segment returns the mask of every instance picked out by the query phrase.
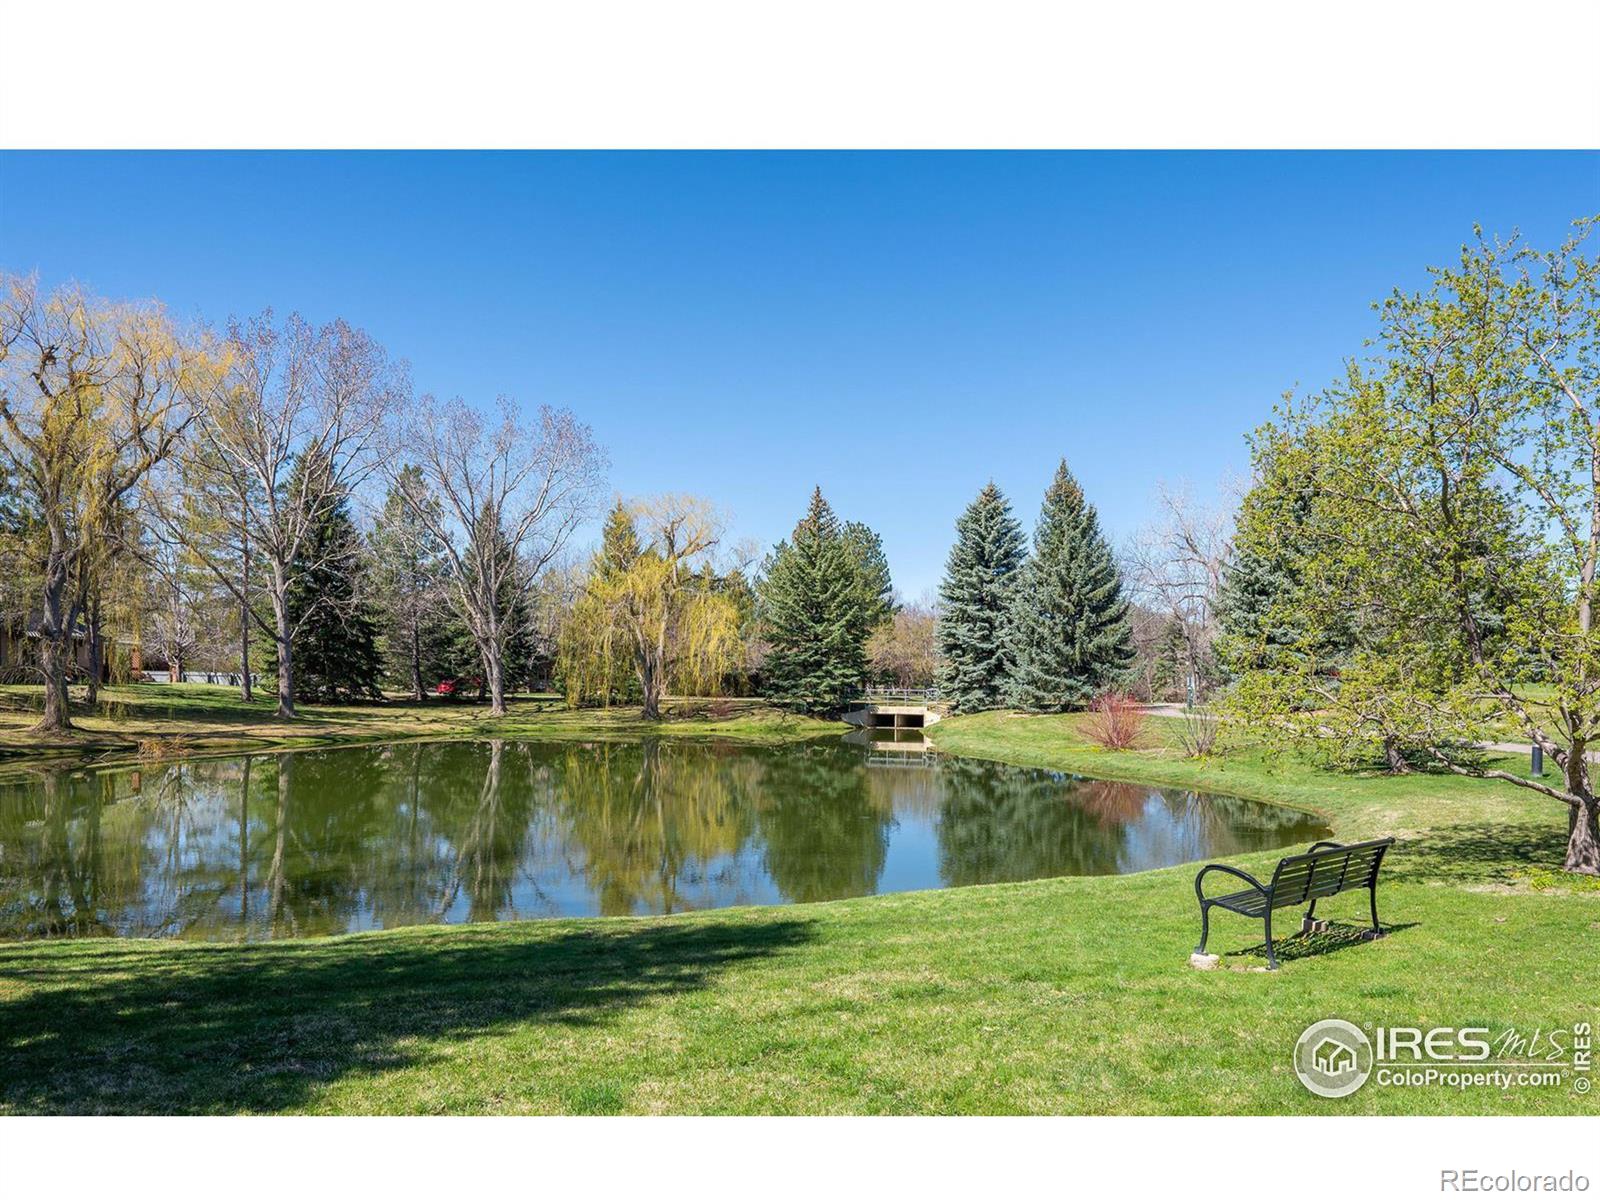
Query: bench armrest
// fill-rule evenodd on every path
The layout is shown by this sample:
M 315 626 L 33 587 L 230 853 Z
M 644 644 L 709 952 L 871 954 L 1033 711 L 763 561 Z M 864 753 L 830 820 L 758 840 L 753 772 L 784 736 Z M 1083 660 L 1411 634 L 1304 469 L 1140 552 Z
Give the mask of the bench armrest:
M 1205 898 L 1202 888 L 1202 882 L 1205 876 L 1212 872 L 1220 872 L 1235 876 L 1263 894 L 1267 894 L 1267 888 L 1252 876 L 1241 870 L 1221 864 L 1211 864 L 1206 866 L 1197 874 L 1195 882 L 1195 891 L 1198 898 L 1203 902 Z
M 1306 853 L 1313 853 L 1319 850 L 1323 849 L 1344 848 L 1344 844 L 1335 841 L 1325 840 L 1313 844 Z

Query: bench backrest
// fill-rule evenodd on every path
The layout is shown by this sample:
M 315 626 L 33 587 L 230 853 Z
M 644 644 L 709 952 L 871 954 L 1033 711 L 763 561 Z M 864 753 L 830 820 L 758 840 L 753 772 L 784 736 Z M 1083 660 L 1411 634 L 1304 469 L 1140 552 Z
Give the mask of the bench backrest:
M 1318 849 L 1285 858 L 1279 862 L 1269 887 L 1272 908 L 1294 906 L 1347 890 L 1373 886 L 1383 855 L 1394 842 L 1392 837 L 1348 845 Z

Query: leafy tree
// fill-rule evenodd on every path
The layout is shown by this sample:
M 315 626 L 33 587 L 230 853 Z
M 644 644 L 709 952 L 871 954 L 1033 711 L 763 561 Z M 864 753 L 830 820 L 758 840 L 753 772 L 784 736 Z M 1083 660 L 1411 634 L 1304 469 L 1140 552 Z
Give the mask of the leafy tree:
M 586 675 L 578 667 L 570 672 L 569 682 L 588 677 L 611 691 L 611 672 L 620 654 L 627 654 L 638 684 L 645 719 L 660 719 L 662 698 L 669 687 L 696 694 L 716 694 L 723 677 L 741 658 L 738 608 L 716 585 L 716 571 L 707 569 L 721 538 L 721 520 L 709 504 L 694 497 L 665 496 L 614 507 L 606 525 L 604 541 L 570 629 L 569 661 L 590 665 Z
M 758 589 L 762 624 L 769 646 L 763 669 L 765 691 L 778 702 L 804 712 L 836 711 L 861 686 L 866 668 L 865 642 L 874 625 L 881 621 L 883 609 L 869 598 L 877 595 L 875 579 L 862 576 L 863 540 L 858 533 L 847 540 L 834 512 L 816 488 L 807 511 L 788 540 L 777 544 L 765 565 Z
M 940 591 L 937 646 L 942 659 L 938 676 L 939 687 L 957 710 L 968 713 L 1002 706 L 1013 665 L 1005 642 L 1015 584 L 1026 557 L 1023 533 L 1003 493 L 990 481 L 956 522 L 957 540 L 950 553 Z
M 1097 515 L 1063 460 L 1045 497 L 1034 538 L 1034 551 L 1019 580 L 1008 626 L 1007 648 L 1015 663 L 1007 696 L 1014 706 L 1034 712 L 1063 711 L 1086 704 L 1095 694 L 1116 681 L 1134 661 L 1128 602 L 1123 596 L 1120 575 L 1112 553 L 1099 528 Z
M 940 662 L 937 646 L 937 619 L 933 611 L 920 605 L 900 606 L 890 620 L 871 634 L 867 644 L 869 664 L 875 677 L 886 684 L 907 688 L 925 688 L 934 684 Z
M 1594 221 L 1584 221 L 1566 243 L 1551 253 L 1482 238 L 1463 249 L 1458 265 L 1433 270 L 1431 285 L 1421 294 L 1396 293 L 1382 306 L 1375 354 L 1350 366 L 1340 383 L 1306 402 L 1288 401 L 1258 438 L 1258 454 L 1313 453 L 1318 468 L 1306 522 L 1261 539 L 1294 559 L 1300 578 L 1291 595 L 1266 606 L 1268 626 L 1292 631 L 1284 646 L 1240 676 L 1236 703 L 1248 716 L 1348 760 L 1384 753 L 1538 792 L 1562 804 L 1569 819 L 1565 869 L 1600 875 L 1600 836 L 1589 752 L 1600 733 L 1600 633 L 1594 622 L 1600 538 L 1600 265 L 1581 252 Z M 1554 781 L 1496 768 L 1475 746 L 1503 737 L 1508 723 L 1543 750 L 1560 772 Z M 1348 628 L 1353 646 L 1334 676 L 1322 668 L 1328 632 Z M 1546 685 L 1536 698 L 1525 685 L 1536 678 Z
M 71 286 L 41 297 L 32 280 L 0 276 L 0 458 L 26 494 L 42 526 L 37 625 L 40 663 L 45 679 L 43 714 L 33 729 L 44 734 L 71 730 L 67 691 L 73 636 L 92 591 L 91 576 L 107 562 L 106 540 L 113 536 L 126 500 L 156 465 L 171 454 L 186 426 L 188 406 L 209 368 L 203 353 L 180 337 L 159 306 L 106 304 Z

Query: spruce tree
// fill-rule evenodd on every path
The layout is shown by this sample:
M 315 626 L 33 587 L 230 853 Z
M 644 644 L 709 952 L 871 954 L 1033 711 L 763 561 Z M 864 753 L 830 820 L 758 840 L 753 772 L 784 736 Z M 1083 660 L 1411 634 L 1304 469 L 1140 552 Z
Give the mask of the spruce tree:
M 1006 643 L 1006 633 L 1017 575 L 1025 561 L 1024 535 L 1004 496 L 991 480 L 956 522 L 957 540 L 950 553 L 941 587 L 937 640 L 942 661 L 937 678 L 940 689 L 959 712 L 970 712 L 996 708 L 1004 704 L 1012 663 Z
M 856 573 L 860 616 L 868 634 L 892 619 L 896 610 L 889 567 L 879 535 L 863 523 L 852 521 L 841 526 L 840 535 L 850 555 Z
M 408 484 L 419 495 L 421 491 L 420 472 L 409 465 L 400 472 L 401 483 L 390 489 L 370 536 L 373 562 L 373 579 L 381 611 L 380 629 L 387 680 L 417 700 L 439 679 L 455 674 L 449 648 L 454 634 L 450 627 L 442 544 L 403 496 L 400 488 Z
M 1015 661 L 1007 697 L 1013 706 L 1032 712 L 1057 712 L 1084 706 L 1095 694 L 1121 679 L 1134 657 L 1128 604 L 1113 555 L 1099 528 L 1097 514 L 1062 460 L 1046 494 L 1034 536 L 1034 552 L 1017 583 L 1006 643 Z
M 765 692 L 780 703 L 802 712 L 837 711 L 862 683 L 866 666 L 865 643 L 875 614 L 864 610 L 863 599 L 869 585 L 863 582 L 856 554 L 845 539 L 837 518 L 818 488 L 814 493 L 806 516 L 798 523 L 790 540 L 778 544 L 767 562 L 759 588 L 759 608 L 769 647 L 763 669 Z
M 351 516 L 347 496 L 336 494 L 324 504 L 292 564 L 286 600 L 294 655 L 296 697 L 315 701 L 378 696 L 382 666 L 378 643 L 378 622 L 371 600 L 370 567 L 359 532 Z M 274 644 L 269 642 L 265 648 L 263 670 L 276 671 Z M 289 486 L 298 487 L 299 470 L 312 469 L 302 462 Z

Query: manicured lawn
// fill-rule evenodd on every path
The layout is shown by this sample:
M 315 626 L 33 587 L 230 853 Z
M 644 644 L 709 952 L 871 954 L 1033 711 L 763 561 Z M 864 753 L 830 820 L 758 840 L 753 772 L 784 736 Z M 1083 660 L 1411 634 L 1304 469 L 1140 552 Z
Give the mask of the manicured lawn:
M 1167 747 L 1114 756 L 1084 747 L 1072 719 L 991 716 L 951 720 L 933 731 L 945 749 L 1096 774 L 1147 779 L 1273 799 L 1325 812 L 1338 837 L 1397 834 L 1379 905 L 1391 935 L 1371 944 L 1355 939 L 1366 896 L 1340 896 L 1323 914 L 1348 926 L 1281 946 L 1282 971 L 1264 973 L 1258 925 L 1221 913 L 1213 931 L 1224 969 L 1200 973 L 1185 961 L 1197 935 L 1192 867 L 653 919 L 582 920 L 409 930 L 248 947 L 112 941 L 0 945 L 0 1111 L 571 1113 L 620 1112 L 725 1113 L 1594 1113 L 1596 1101 L 1563 1088 L 1512 1091 L 1366 1088 L 1341 1101 L 1314 1098 L 1294 1079 L 1289 1052 L 1304 1026 L 1329 1015 L 1370 1024 L 1543 1027 L 1596 1019 L 1595 979 L 1600 977 L 1600 890 L 1569 887 L 1543 869 L 1558 861 L 1564 826 L 1555 807 L 1503 787 L 1446 777 L 1341 777 L 1245 748 L 1211 764 L 1189 764 Z M 1233 860 L 1264 872 L 1276 854 Z
M 39 687 L 0 686 L 0 764 L 55 756 L 105 762 L 137 756 L 143 743 L 146 753 L 201 753 L 290 746 L 300 747 L 420 737 L 629 736 L 644 732 L 674 736 L 730 736 L 767 742 L 806 738 L 843 730 L 841 724 L 794 716 L 753 700 L 682 701 L 662 723 L 642 723 L 636 707 L 571 711 L 552 696 L 514 697 L 504 718 L 491 717 L 487 704 L 436 699 L 348 705 L 303 705 L 295 722 L 279 720 L 273 699 L 262 696 L 248 706 L 239 700 L 237 689 L 197 684 L 142 684 L 104 688 L 93 712 L 75 702 L 73 719 L 79 731 L 67 737 L 41 737 L 28 729 L 39 718 Z

